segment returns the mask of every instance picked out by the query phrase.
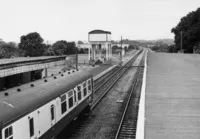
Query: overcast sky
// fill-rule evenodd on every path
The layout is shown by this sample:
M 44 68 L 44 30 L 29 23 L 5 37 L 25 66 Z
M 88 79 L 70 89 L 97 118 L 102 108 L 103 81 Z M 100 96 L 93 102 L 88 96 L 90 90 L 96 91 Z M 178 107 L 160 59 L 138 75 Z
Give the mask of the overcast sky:
M 49 41 L 65 40 L 70 41 L 87 40 L 88 36 L 88 32 L 95 29 L 99 29 L 111 31 L 113 40 L 119 40 L 121 35 L 125 38 L 136 40 L 137 39 L 144 39 L 149 40 L 153 39 L 170 38 L 174 37 L 171 32 L 171 28 L 177 25 L 181 17 L 185 16 L 188 12 L 196 10 L 200 5 L 200 0 L 0 0 L 0 38 L 6 41 L 11 41 L 20 42 L 20 36 L 25 35 L 31 32 L 38 32 L 44 40 Z

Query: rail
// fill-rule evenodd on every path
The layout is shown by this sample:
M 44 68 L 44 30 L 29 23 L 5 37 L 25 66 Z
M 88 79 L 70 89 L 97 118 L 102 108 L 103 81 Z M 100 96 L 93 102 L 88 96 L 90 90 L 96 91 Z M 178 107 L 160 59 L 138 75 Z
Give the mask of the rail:
M 107 89 L 102 91 L 100 90 L 102 92 L 105 92 L 99 97 L 98 98 L 98 99 L 94 101 L 93 105 L 92 105 L 91 109 L 94 109 L 95 107 L 107 93 L 115 84 L 126 71 L 132 64 L 135 60 L 142 52 L 141 50 L 139 53 L 138 53 L 127 62 L 126 63 L 123 67 L 120 68 L 110 76 L 108 80 L 107 80 L 103 83 L 96 89 L 94 93 L 96 93 L 101 88 L 105 88 Z M 106 85 L 109 87 L 101 87 L 105 85 Z M 110 81 L 110 84 L 107 83 Z M 113 80 L 113 81 L 110 80 L 114 79 Z

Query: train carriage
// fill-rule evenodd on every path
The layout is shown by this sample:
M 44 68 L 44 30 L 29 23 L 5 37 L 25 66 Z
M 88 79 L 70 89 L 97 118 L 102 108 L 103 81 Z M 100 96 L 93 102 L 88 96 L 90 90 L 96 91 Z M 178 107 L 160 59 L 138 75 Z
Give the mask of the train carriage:
M 52 138 L 55 136 L 69 123 L 82 111 L 90 105 L 92 101 L 93 87 L 93 82 L 92 75 L 86 72 L 79 71 L 79 72 L 69 75 L 62 74 L 62 76 L 50 77 L 54 80 L 42 79 L 44 82 L 38 81 L 35 82 L 42 82 L 39 84 L 35 85 L 32 83 L 27 84 L 22 87 L 17 87 L 0 92 L 0 131 L 1 129 L 0 139 L 43 139 Z

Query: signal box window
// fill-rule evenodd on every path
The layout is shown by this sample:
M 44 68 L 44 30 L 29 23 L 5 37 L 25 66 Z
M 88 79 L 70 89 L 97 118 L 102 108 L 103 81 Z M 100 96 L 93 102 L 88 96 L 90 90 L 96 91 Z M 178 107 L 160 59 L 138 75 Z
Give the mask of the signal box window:
M 81 86 L 78 86 L 78 100 L 81 100 Z
M 34 119 L 32 118 L 30 119 L 29 120 L 29 126 L 30 132 L 30 136 L 31 138 L 34 134 Z
M 65 113 L 67 109 L 66 97 L 65 93 L 62 97 L 61 95 L 61 111 L 63 115 Z
M 6 128 L 4 132 L 6 133 L 4 133 L 5 135 L 5 139 L 13 139 L 13 130 L 11 125 L 10 127 Z

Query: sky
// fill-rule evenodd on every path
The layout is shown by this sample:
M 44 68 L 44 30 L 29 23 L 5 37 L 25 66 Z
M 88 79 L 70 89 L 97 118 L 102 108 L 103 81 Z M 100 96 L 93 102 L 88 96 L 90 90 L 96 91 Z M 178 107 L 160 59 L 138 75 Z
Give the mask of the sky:
M 0 0 L 0 38 L 7 42 L 9 41 L 20 42 L 20 38 L 22 35 L 26 35 L 31 32 L 38 32 L 45 41 L 54 42 L 58 40 L 75 41 L 82 40 L 87 41 L 89 31 L 96 29 L 111 31 L 113 40 L 119 40 L 121 37 L 133 40 L 152 40 L 166 38 L 174 38 L 174 36 L 171 32 L 171 29 L 177 25 L 181 18 L 189 13 L 189 12 L 194 11 L 200 6 L 200 0 Z

